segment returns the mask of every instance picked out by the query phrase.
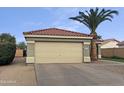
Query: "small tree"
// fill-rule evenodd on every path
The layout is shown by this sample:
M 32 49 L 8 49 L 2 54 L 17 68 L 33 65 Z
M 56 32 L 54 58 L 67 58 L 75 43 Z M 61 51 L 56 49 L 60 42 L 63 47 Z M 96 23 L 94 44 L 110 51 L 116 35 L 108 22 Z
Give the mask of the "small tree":
M 19 48 L 25 50 L 27 46 L 26 46 L 25 42 L 20 42 L 17 44 L 17 48 Z
M 4 65 L 12 63 L 15 56 L 16 48 L 16 41 L 15 37 L 10 35 L 11 34 L 5 33 L 1 34 L 0 35 L 0 65 Z
M 14 36 L 12 36 L 8 33 L 3 33 L 1 34 L 0 35 L 0 42 L 3 43 L 11 43 L 15 44 L 16 42 L 16 40 Z

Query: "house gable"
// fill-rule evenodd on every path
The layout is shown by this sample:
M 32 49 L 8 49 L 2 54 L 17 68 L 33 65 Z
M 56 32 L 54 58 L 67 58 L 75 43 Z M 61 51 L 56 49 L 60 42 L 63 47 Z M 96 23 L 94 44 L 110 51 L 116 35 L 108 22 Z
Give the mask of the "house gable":
M 101 48 L 118 48 L 118 44 L 117 46 L 118 42 L 113 40 L 112 41 L 108 41 L 107 43 L 101 45 Z

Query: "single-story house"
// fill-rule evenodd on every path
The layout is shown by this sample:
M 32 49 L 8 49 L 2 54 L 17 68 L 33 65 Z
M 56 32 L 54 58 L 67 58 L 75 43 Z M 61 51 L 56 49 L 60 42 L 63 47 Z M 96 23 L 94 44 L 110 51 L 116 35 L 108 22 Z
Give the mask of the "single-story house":
M 53 28 L 48 28 L 50 29 L 45 29 L 34 31 L 29 32 L 25 32 L 23 33 L 25 38 L 27 42 L 27 54 L 26 63 L 78 63 L 87 62 L 91 62 L 90 55 L 90 47 L 91 41 L 93 37 L 90 35 L 77 32 L 67 30 L 63 29 Z M 101 57 L 100 50 L 100 44 L 97 46 L 99 46 L 98 53 L 99 57 Z
M 118 45 L 119 41 L 115 39 L 107 39 L 102 41 L 104 42 L 101 44 L 101 47 L 102 49 L 107 48 L 118 48 L 119 46 Z
M 117 45 L 120 47 L 118 48 L 124 48 L 124 41 L 123 41 L 121 43 L 120 41 Z

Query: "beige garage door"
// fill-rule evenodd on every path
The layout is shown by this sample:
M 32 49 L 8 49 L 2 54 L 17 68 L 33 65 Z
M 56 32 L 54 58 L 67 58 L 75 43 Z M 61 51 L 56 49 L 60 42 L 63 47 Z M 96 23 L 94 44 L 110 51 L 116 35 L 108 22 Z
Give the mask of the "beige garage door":
M 35 47 L 35 62 L 38 63 L 82 63 L 83 59 L 82 43 L 73 43 L 57 42 L 36 42 Z

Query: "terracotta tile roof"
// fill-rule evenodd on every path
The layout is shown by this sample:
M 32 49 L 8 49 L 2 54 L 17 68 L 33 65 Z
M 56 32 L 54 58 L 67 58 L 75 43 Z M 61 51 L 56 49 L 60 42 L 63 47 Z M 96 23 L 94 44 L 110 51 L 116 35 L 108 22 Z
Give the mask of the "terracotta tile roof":
M 103 40 L 101 39 L 99 39 L 97 40 L 96 41 L 97 44 L 102 44 L 103 42 Z
M 124 45 L 124 41 L 120 42 L 116 45 L 118 45 L 120 46 Z
M 78 32 L 71 31 L 63 29 L 53 28 L 49 28 L 47 29 L 38 30 L 29 32 L 23 32 L 24 35 L 47 35 L 60 36 L 74 36 L 87 37 L 91 37 L 91 35 L 86 34 Z
M 113 38 L 111 39 L 107 39 L 103 41 L 115 41 L 119 42 L 119 41 Z

